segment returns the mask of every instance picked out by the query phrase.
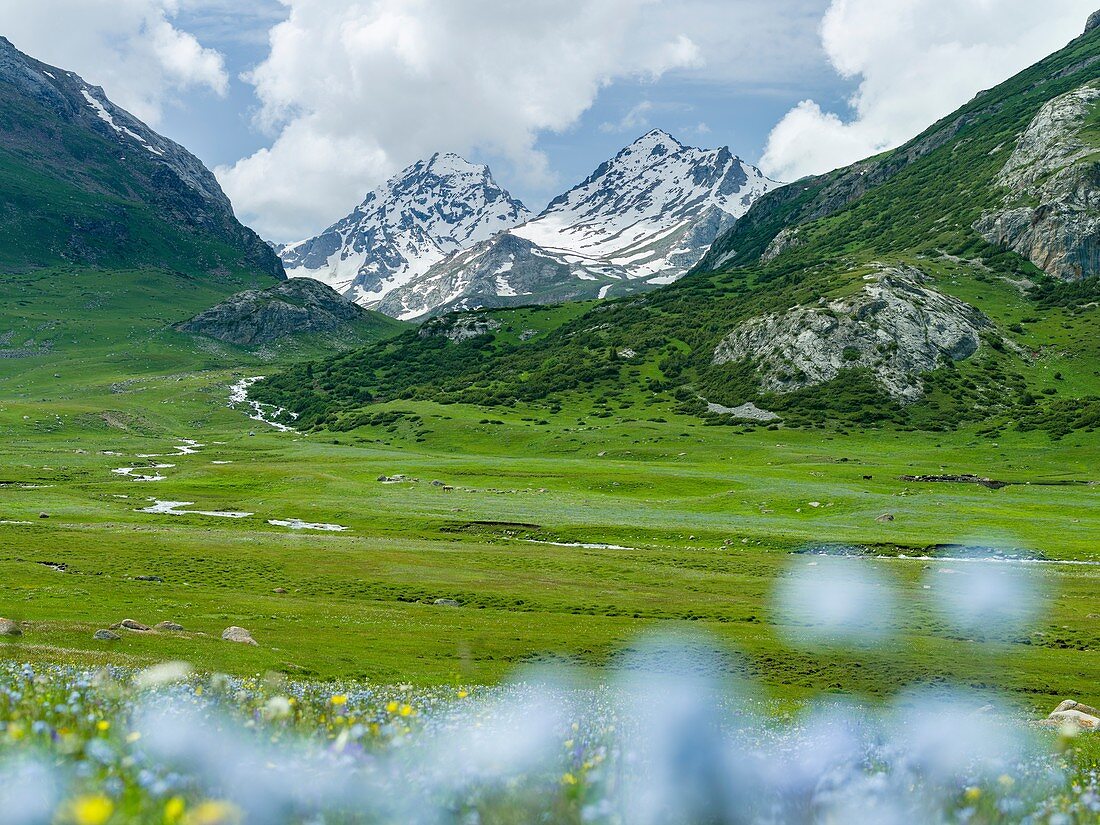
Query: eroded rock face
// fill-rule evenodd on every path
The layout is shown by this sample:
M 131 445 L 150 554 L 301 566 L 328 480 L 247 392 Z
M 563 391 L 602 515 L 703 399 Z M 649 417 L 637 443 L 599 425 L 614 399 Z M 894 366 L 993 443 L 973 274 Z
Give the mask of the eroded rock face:
M 1011 190 L 1002 209 L 983 215 L 973 226 L 989 243 L 1014 250 L 1051 276 L 1072 281 L 1100 273 L 1100 150 L 1084 139 L 1081 133 L 1088 118 L 1100 101 L 1100 85 L 1094 82 L 1050 101 L 1042 108 L 1020 139 L 1014 152 L 996 179 L 997 184 Z
M 751 360 L 757 364 L 763 390 L 783 393 L 828 382 L 845 369 L 867 368 L 890 395 L 902 402 L 917 401 L 923 394 L 922 374 L 933 370 L 946 361 L 966 360 L 980 348 L 980 332 L 992 324 L 976 308 L 932 288 L 921 270 L 892 268 L 884 270 L 853 296 L 812 307 L 795 307 L 787 312 L 754 318 L 738 326 L 718 345 L 712 362 L 720 364 Z

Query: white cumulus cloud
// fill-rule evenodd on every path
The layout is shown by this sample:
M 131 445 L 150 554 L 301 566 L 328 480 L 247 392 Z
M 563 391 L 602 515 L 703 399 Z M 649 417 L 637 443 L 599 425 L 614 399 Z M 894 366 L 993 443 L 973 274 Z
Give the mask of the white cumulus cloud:
M 989 88 L 1048 55 L 1081 33 L 1089 13 L 1095 10 L 1096 0 L 1057 0 L 1056 4 L 1021 0 L 833 0 L 821 24 L 821 41 L 832 65 L 843 76 L 861 81 L 847 111 L 835 114 L 812 100 L 802 101 L 784 117 L 772 132 L 760 165 L 770 176 L 785 180 L 822 173 L 900 145 L 963 104 L 982 89 Z
M 174 93 L 203 86 L 222 96 L 226 93 L 229 80 L 221 53 L 204 47 L 192 35 L 172 25 L 179 8 L 178 0 L 0 0 L 0 32 L 20 49 L 39 60 L 77 73 L 89 82 L 103 87 L 113 101 L 155 127 L 160 121 L 164 106 Z
M 286 0 L 291 15 L 272 30 L 270 56 L 249 75 L 261 103 L 259 119 L 275 135 L 271 146 L 217 172 L 243 218 L 271 237 L 294 238 L 318 230 L 362 198 L 367 190 L 400 167 L 435 151 L 481 151 L 507 159 L 528 181 L 544 183 L 550 176 L 546 157 L 534 148 L 540 132 L 566 130 L 592 103 L 602 87 L 621 77 L 657 78 L 670 69 L 696 66 L 700 50 L 685 31 L 656 31 L 646 24 L 646 13 L 661 5 L 660 0 L 532 0 L 507 4 L 491 0 Z

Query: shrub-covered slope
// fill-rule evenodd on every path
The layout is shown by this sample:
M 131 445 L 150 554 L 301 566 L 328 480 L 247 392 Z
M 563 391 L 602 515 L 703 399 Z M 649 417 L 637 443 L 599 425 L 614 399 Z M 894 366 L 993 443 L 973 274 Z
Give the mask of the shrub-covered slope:
M 686 279 L 642 298 L 599 304 L 545 334 L 518 341 L 499 332 L 511 324 L 509 313 L 489 313 L 479 336 L 441 336 L 438 325 L 460 323 L 447 318 L 386 344 L 286 372 L 257 387 L 258 395 L 301 411 L 308 424 L 338 426 L 343 414 L 370 399 L 423 398 L 494 405 L 529 401 L 559 404 L 574 391 L 666 397 L 720 424 L 733 419 L 723 412 L 749 402 L 778 414 L 786 424 L 884 424 L 937 429 L 980 420 L 991 434 L 1010 423 L 1062 433 L 1100 423 L 1100 349 L 1094 337 L 1098 274 L 1092 267 L 1100 183 L 1097 161 L 1100 141 L 1090 89 L 1100 75 L 1100 30 L 1091 30 L 1062 50 L 974 100 L 897 150 L 826 175 L 804 180 L 764 196 Z M 1039 176 L 1013 174 L 1037 129 L 1057 151 L 1043 156 L 1052 166 Z M 1078 116 L 1044 128 L 1044 117 L 1067 96 L 1089 101 Z M 767 352 L 734 344 L 762 325 L 775 332 Z M 1017 209 L 1033 210 L 1035 232 L 1020 234 Z M 1035 264 L 1068 260 L 1077 267 L 1043 270 Z M 1030 254 L 1060 245 L 1053 256 Z M 1073 185 L 1045 186 L 1059 176 Z

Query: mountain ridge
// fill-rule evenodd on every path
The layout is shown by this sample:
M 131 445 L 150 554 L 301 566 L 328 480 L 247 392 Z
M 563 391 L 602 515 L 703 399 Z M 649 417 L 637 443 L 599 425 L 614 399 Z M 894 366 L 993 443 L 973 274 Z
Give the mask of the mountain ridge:
M 230 202 L 211 171 L 183 147 L 157 133 L 107 98 L 102 89 L 86 82 L 76 74 L 35 60 L 0 36 L 0 187 L 8 207 L 0 215 L 0 263 L 10 267 L 47 266 L 62 262 L 108 266 L 147 265 L 207 273 L 227 268 L 256 272 L 278 279 L 286 277 L 280 260 L 255 233 L 237 221 Z
M 706 150 L 687 146 L 665 131 L 654 128 L 599 165 L 586 179 L 553 199 L 538 216 L 506 232 L 523 243 L 512 243 L 508 260 L 498 260 L 502 241 L 495 237 L 438 264 L 384 300 L 381 309 L 399 317 L 410 318 L 456 310 L 625 296 L 675 281 L 697 263 L 717 237 L 736 222 L 758 196 L 779 186 L 725 148 Z M 497 260 L 496 272 L 485 271 L 485 260 Z

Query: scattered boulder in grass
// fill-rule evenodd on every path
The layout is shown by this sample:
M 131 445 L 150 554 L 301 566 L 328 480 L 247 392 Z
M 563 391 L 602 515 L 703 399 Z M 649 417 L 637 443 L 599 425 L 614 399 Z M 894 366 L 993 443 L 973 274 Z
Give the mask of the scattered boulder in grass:
M 42 519 L 47 519 L 50 517 L 48 513 L 44 512 L 40 512 L 39 514 L 39 518 Z
M 288 590 L 282 587 L 274 588 L 272 592 L 275 594 L 287 594 Z
M 881 523 L 890 523 L 895 521 L 895 516 L 890 513 L 884 513 L 876 518 L 876 522 Z
M 446 598 L 440 598 L 434 600 L 433 604 L 437 606 L 452 607 L 459 607 L 462 605 L 457 600 Z
M 258 644 L 253 638 L 249 630 L 236 626 L 231 626 L 223 631 L 221 638 L 227 641 L 258 646 Z
M 1036 724 L 1042 727 L 1083 731 L 1100 731 L 1100 711 L 1093 707 L 1073 700 L 1065 700 L 1044 720 Z
M 112 630 L 106 629 L 102 629 L 96 631 L 93 635 L 93 639 L 100 641 L 116 641 L 121 640 L 122 637 L 117 633 Z
M 1075 700 L 1065 700 L 1056 707 L 1054 712 L 1062 712 L 1071 710 L 1075 710 L 1093 716 L 1100 717 L 1100 711 L 1093 707 L 1079 702 Z
M 177 623 L 170 621 L 162 621 L 154 626 L 153 630 L 160 632 L 180 632 L 184 631 L 184 627 Z
M 111 630 L 125 629 L 137 632 L 147 632 L 151 630 L 151 628 L 133 619 L 125 619 L 120 622 L 111 626 Z
M 0 637 L 17 637 L 22 636 L 22 630 L 19 624 L 15 621 L 4 618 L 0 618 Z
M 1059 726 L 1066 725 L 1075 727 L 1081 730 L 1085 730 L 1092 731 L 1100 729 L 1100 718 L 1093 715 L 1084 713 L 1078 710 L 1054 711 L 1048 718 L 1048 720 L 1059 724 Z

